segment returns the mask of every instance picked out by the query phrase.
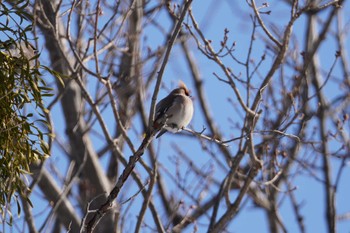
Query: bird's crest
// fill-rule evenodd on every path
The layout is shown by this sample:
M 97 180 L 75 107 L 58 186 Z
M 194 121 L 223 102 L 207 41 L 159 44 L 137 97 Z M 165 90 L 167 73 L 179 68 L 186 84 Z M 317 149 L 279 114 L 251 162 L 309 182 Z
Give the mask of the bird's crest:
M 179 88 L 183 88 L 188 96 L 190 95 L 190 91 L 189 90 L 185 84 L 182 80 L 180 80 L 178 86 L 179 84 Z

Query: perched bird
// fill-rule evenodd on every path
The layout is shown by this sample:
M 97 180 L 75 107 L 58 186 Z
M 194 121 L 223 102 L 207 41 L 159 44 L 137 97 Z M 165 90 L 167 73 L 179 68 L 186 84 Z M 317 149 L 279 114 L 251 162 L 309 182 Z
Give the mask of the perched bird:
M 163 99 L 158 102 L 156 106 L 155 120 L 154 123 L 155 128 L 163 121 L 164 123 L 164 118 L 167 120 L 164 126 L 156 137 L 158 138 L 168 131 L 175 133 L 179 132 L 188 125 L 192 118 L 194 109 L 193 108 L 193 104 L 188 90 L 184 83 L 180 82 L 179 87 L 175 89 L 167 96 Z

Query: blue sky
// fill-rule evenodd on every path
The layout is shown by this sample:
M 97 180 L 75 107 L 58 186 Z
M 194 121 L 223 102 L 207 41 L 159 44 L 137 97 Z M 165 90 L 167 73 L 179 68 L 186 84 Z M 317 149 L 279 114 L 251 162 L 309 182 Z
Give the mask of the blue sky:
M 252 24 L 250 16 L 252 12 L 245 1 L 232 1 L 228 0 L 216 1 L 204 1 L 194 0 L 192 7 L 194 14 L 207 38 L 212 40 L 214 48 L 218 48 L 225 28 L 229 30 L 229 43 L 236 43 L 234 54 L 238 59 L 245 60 L 249 46 Z M 234 93 L 228 85 L 217 80 L 213 73 L 222 74 L 217 65 L 210 61 L 197 50 L 194 41 L 189 39 L 189 44 L 199 67 L 211 113 L 218 123 L 217 127 L 222 131 L 227 139 L 238 136 L 240 131 L 233 128 L 233 122 L 238 125 L 242 124 L 242 120 L 239 116 L 239 108 L 228 107 L 226 99 L 231 98 L 236 102 Z M 212 157 L 202 151 L 201 145 L 197 141 L 186 136 L 167 134 L 155 142 L 155 148 L 159 148 L 158 159 L 163 168 L 159 169 L 164 175 L 168 170 L 169 174 L 177 173 L 173 161 L 179 157 L 172 144 L 178 145 L 189 155 L 196 165 L 211 174 L 216 179 L 221 182 L 225 171 L 215 165 Z M 293 167 L 294 171 L 302 173 L 293 182 L 292 186 L 296 187 L 295 194 L 298 201 L 302 203 L 301 212 L 304 217 L 306 232 L 327 232 L 324 217 L 324 199 L 323 188 L 320 183 L 299 167 Z M 245 233 L 250 232 L 269 232 L 267 220 L 265 214 L 261 209 L 255 208 L 252 202 L 245 199 L 242 211 L 236 217 L 228 227 L 229 232 Z M 163 83 L 166 89 L 161 89 L 157 99 L 165 97 L 169 89 L 176 87 L 179 80 L 183 80 L 189 88 L 193 90 L 193 81 L 179 46 L 175 44 L 163 78 Z M 269 2 L 271 12 L 270 16 L 263 16 L 263 19 L 273 23 L 283 29 L 289 18 L 287 7 L 284 1 L 274 0 Z M 334 55 L 337 49 L 334 38 L 328 36 L 319 51 L 322 68 L 328 72 L 334 60 Z M 298 232 L 297 224 L 288 198 L 282 205 L 280 215 L 289 232 Z M 348 200 L 350 193 L 350 188 L 344 180 L 339 187 L 337 199 L 337 208 L 338 214 L 349 212 L 350 208 Z M 52 155 L 47 164 L 48 170 L 53 172 L 51 165 L 55 164 L 59 166 L 59 172 L 64 175 L 68 167 L 68 163 L 58 146 L 54 145 Z M 60 105 L 56 105 L 53 109 L 52 113 L 56 134 L 61 135 L 59 139 L 65 141 L 65 132 Z M 266 50 L 265 44 L 263 43 L 264 33 L 258 28 L 251 58 L 257 62 Z M 151 26 L 145 28 L 144 35 L 147 35 L 147 44 L 154 48 L 163 44 L 163 38 L 156 29 Z M 193 98 L 195 106 L 195 115 L 189 127 L 199 131 L 206 126 L 194 91 Z M 296 53 L 302 52 L 305 29 L 305 17 L 301 16 L 295 23 L 294 34 L 299 42 L 299 49 Z M 37 188 L 33 193 L 34 213 L 38 214 L 47 209 L 48 204 L 40 198 L 40 193 Z M 129 134 L 137 146 L 141 138 L 142 132 L 139 120 L 135 122 Z M 114 118 L 110 107 L 103 112 L 104 118 L 111 133 L 114 133 Z M 135 220 L 143 200 L 140 195 L 134 199 L 134 207 L 127 213 Z M 329 99 L 336 97 L 339 87 L 335 82 L 331 82 L 325 86 Z M 244 74 L 244 67 L 240 66 L 228 59 L 222 59 L 228 64 L 232 64 L 231 68 L 236 74 L 240 73 Z M 262 65 L 260 71 L 263 76 L 270 67 L 273 57 L 267 55 L 267 59 Z M 338 223 L 338 232 L 348 232 L 350 228 L 350 221 Z M 168 31 L 170 22 L 165 13 L 160 13 L 159 19 Z M 100 148 L 103 144 L 103 139 L 96 135 L 92 137 L 95 148 Z M 130 195 L 138 190 L 129 180 L 126 186 Z M 197 223 L 201 233 L 205 228 L 201 226 L 209 220 L 203 216 Z M 95 91 L 95 81 L 92 77 L 88 87 L 91 92 Z M 170 186 L 168 192 L 175 194 L 180 192 L 176 186 Z M 230 151 L 234 154 L 237 150 L 237 143 L 230 143 Z M 186 163 L 180 159 L 179 163 L 184 164 L 181 168 L 181 174 L 186 175 Z M 339 65 L 337 65 L 332 75 L 340 77 Z M 342 179 L 350 176 L 348 165 L 343 174 Z M 145 222 L 153 222 L 152 217 L 148 211 Z M 344 12 L 350 12 L 349 2 L 345 2 Z M 212 143 L 206 143 L 214 151 L 218 151 L 216 145 Z M 46 55 L 45 48 L 42 48 L 42 56 L 44 66 Z M 106 155 L 101 159 L 104 166 L 110 157 Z M 153 68 L 145 66 L 143 71 L 146 75 Z M 338 161 L 333 161 L 334 173 L 339 165 Z M 145 101 L 149 107 L 151 96 L 151 91 Z M 102 135 L 100 127 L 95 126 L 94 130 Z M 312 161 L 315 155 L 304 153 Z M 43 218 L 38 218 L 38 227 L 45 218 L 43 214 Z M 190 185 L 189 181 L 195 182 L 190 175 L 186 185 Z M 349 23 L 349 16 L 345 16 L 344 23 Z M 143 174 L 143 169 L 137 165 L 138 171 Z M 322 15 L 326 17 L 330 11 L 326 10 Z M 243 87 L 238 85 L 243 95 L 245 95 Z M 146 154 L 143 158 L 146 162 L 150 162 Z M 211 191 L 206 198 L 216 193 Z M 184 232 L 191 232 L 193 228 L 189 228 Z M 129 156 L 130 152 L 126 149 L 125 154 Z M 127 199 L 126 195 L 117 200 Z M 178 198 L 186 197 L 181 193 Z M 283 191 L 289 188 L 281 186 Z M 264 1 L 257 1 L 258 6 Z M 167 179 L 171 180 L 170 176 L 165 175 Z M 346 45 L 350 47 L 350 43 L 348 40 Z M 223 204 L 221 212 L 226 208 Z M 233 196 L 238 194 L 232 191 Z M 334 150 L 338 147 L 335 143 Z M 217 158 L 222 161 L 222 156 Z M 284 198 L 282 192 L 280 198 Z M 145 232 L 149 232 L 146 227 Z

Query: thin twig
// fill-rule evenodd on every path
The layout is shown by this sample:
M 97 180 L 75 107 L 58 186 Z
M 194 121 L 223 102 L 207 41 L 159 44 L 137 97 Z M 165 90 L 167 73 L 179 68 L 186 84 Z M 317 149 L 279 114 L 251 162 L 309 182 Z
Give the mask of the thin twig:
M 177 37 L 181 29 L 182 23 L 187 12 L 192 2 L 192 0 L 186 0 L 184 5 L 180 16 L 174 28 L 171 36 L 168 42 L 168 45 L 164 55 L 163 62 L 158 73 L 157 80 L 154 91 L 152 96 L 152 100 L 150 110 L 149 122 L 149 126 L 153 126 L 157 97 L 160 87 L 162 80 L 163 74 L 169 58 L 170 54 L 171 51 Z
M 251 0 L 251 5 L 258 20 L 260 25 L 263 29 L 267 36 L 280 48 L 283 46 L 282 43 L 279 42 L 269 31 L 264 23 L 265 22 L 261 19 L 260 14 L 255 4 L 255 0 Z
M 202 132 L 197 132 L 188 128 L 183 128 L 184 131 L 189 132 L 193 134 L 198 137 L 214 142 L 223 146 L 228 147 L 228 145 L 222 141 L 213 137 L 209 137 L 209 136 L 203 134 L 203 130 Z

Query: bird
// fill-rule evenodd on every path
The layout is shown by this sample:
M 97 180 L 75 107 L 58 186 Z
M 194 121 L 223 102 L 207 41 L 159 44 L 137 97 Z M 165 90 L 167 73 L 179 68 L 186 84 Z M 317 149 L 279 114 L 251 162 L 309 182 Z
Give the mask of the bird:
M 165 125 L 161 128 L 156 138 L 158 138 L 168 131 L 175 133 L 180 132 L 185 127 L 189 124 L 192 118 L 194 110 L 193 105 L 189 91 L 184 83 L 180 81 L 179 87 L 171 91 L 171 93 L 157 103 L 156 108 L 154 124 L 155 128 L 158 128 L 160 123 L 165 121 Z

